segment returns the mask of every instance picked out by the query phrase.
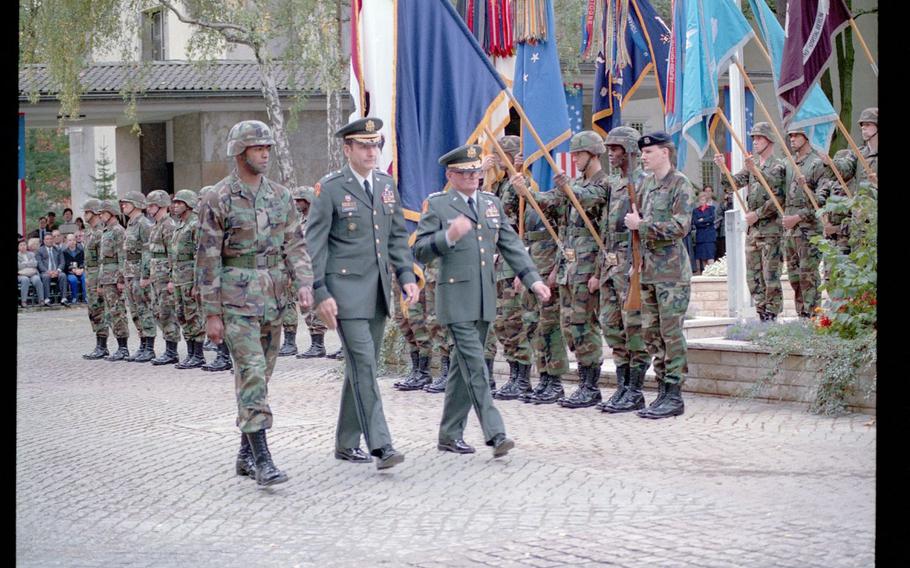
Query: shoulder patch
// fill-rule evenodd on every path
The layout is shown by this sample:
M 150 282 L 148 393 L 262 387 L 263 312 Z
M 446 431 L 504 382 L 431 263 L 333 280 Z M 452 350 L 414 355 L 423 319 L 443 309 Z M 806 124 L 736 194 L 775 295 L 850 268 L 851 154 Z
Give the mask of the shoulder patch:
M 425 199 L 422 204 L 422 205 L 421 209 L 422 213 L 426 213 L 428 211 L 429 205 L 429 200 Z
M 327 182 L 334 179 L 341 177 L 342 177 L 342 173 L 341 170 L 336 170 L 338 171 L 335 171 L 325 175 L 320 181 L 321 182 Z
M 495 197 L 496 195 L 495 193 L 481 190 L 479 190 L 479 193 Z
M 314 193 L 316 197 L 319 197 L 321 192 L 321 183 L 317 182 L 314 187 Z

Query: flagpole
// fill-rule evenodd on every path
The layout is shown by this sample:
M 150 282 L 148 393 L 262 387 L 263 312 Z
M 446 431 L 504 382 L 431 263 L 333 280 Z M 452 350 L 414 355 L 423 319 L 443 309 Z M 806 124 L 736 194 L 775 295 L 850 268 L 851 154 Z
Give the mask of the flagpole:
M 532 207 L 540 217 L 545 227 L 560 250 L 563 251 L 563 245 L 555 231 L 537 202 L 530 193 L 530 191 L 525 192 L 519 192 L 521 197 L 521 193 L 527 193 L 527 198 Z M 509 171 L 510 175 L 514 176 L 518 173 L 507 157 L 497 140 L 493 137 L 487 125 L 484 123 L 483 128 L 487 136 L 492 142 L 493 147 Z
M 785 215 L 782 206 L 770 188 L 766 180 L 762 174 L 759 165 L 753 162 L 755 166 L 755 174 L 761 184 L 766 190 L 782 217 Z M 726 128 L 730 131 L 732 137 L 740 148 L 744 155 L 748 155 L 744 145 L 738 135 L 733 131 L 732 127 L 720 108 L 717 109 L 717 114 L 724 123 Z
M 869 61 L 873 70 L 874 74 L 878 77 L 878 68 L 869 48 L 864 39 L 854 19 L 850 17 L 850 23 L 851 27 L 856 35 Z
M 562 172 L 561 168 L 556 164 L 521 105 L 508 88 L 506 92 L 513 103 L 522 121 L 522 125 L 526 125 L 542 151 L 544 156 L 552 168 L 556 172 Z M 567 196 L 575 209 L 576 209 L 599 248 L 604 249 L 605 245 L 572 190 L 567 184 L 563 183 L 559 187 Z
M 771 115 L 761 100 L 759 94 L 751 81 L 742 64 L 738 58 L 734 58 L 735 63 L 742 74 L 749 89 L 753 92 L 754 98 L 758 103 L 772 129 L 779 140 L 786 155 L 791 165 L 801 180 L 801 186 L 812 204 L 815 210 L 820 209 L 813 193 L 809 187 L 801 170 L 789 150 L 787 140 L 785 140 L 777 128 Z
M 826 153 L 820 152 L 820 154 L 826 162 L 845 191 L 848 197 L 852 198 L 853 197 L 852 193 L 849 189 L 845 181 L 841 175 L 838 169 L 831 159 Z
M 727 178 L 732 190 L 744 213 L 748 213 L 750 210 L 742 198 L 739 194 L 736 182 L 735 182 L 729 169 L 728 169 L 724 163 L 722 170 Z M 721 154 L 714 140 L 714 134 L 718 120 L 715 117 L 709 130 L 709 134 L 708 138 L 711 146 L 715 153 L 716 154 Z

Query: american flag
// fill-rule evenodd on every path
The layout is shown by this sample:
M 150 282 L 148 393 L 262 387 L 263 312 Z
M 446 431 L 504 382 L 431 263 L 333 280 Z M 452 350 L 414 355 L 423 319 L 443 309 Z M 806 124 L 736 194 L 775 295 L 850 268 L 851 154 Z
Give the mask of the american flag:
M 583 107 L 582 88 L 582 84 L 576 83 L 570 87 L 565 85 L 565 95 L 570 124 L 573 135 L 582 130 Z M 554 154 L 554 159 L 561 169 L 570 177 L 576 177 L 577 171 L 568 151 Z

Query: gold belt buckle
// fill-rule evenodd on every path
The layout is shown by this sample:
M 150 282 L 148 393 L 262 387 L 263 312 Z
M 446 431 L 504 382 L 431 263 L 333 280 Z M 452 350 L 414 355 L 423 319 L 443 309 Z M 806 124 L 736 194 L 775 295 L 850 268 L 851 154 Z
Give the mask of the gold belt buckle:
M 565 250 L 564 248 L 564 253 L 565 259 L 569 262 L 575 262 L 576 260 L 575 250 L 570 248 L 566 248 Z
M 618 255 L 614 252 L 606 253 L 606 264 L 609 266 L 617 266 L 619 263 Z

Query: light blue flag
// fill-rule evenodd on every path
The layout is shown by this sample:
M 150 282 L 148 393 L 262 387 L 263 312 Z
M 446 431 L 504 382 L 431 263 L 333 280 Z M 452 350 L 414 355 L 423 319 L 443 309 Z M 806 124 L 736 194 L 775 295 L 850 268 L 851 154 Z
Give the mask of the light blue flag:
M 547 41 L 519 43 L 513 85 L 513 93 L 547 148 L 541 149 L 526 125 L 522 124 L 522 152 L 525 157 L 525 163 L 529 168 L 533 162 L 538 162 L 532 170 L 533 177 L 542 192 L 551 189 L 553 173 L 542 153 L 547 150 L 554 153 L 568 150 L 568 142 L 572 135 L 558 56 L 552 0 L 547 0 Z
M 667 115 L 667 130 L 670 135 L 681 132 L 682 137 L 694 147 L 701 158 L 709 146 L 708 138 L 709 122 L 717 110 L 719 102 L 719 75 L 725 71 L 737 49 L 741 48 L 752 37 L 753 31 L 743 15 L 729 0 L 676 0 L 678 10 L 674 12 L 674 38 L 676 42 L 676 94 L 679 98 L 674 101 L 674 112 Z M 675 34 L 677 30 L 685 30 L 685 34 Z M 684 27 L 675 27 L 681 21 Z
M 831 140 L 836 128 L 837 113 L 825 95 L 820 85 L 816 84 L 810 91 L 797 114 L 792 117 L 789 127 L 804 128 L 813 147 L 820 151 L 828 152 Z M 785 38 L 783 30 L 777 19 L 764 0 L 749 0 L 758 28 L 771 55 L 773 63 L 772 73 L 776 92 L 778 86 Z M 780 111 L 780 99 L 776 97 Z

